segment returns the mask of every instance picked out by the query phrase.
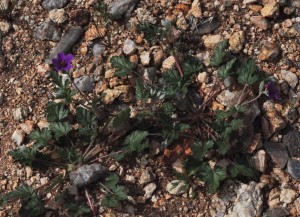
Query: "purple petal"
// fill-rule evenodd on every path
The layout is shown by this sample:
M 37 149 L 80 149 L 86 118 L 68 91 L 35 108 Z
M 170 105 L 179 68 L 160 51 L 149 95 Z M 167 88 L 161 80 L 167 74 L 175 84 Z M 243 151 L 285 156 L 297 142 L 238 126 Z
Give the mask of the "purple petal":
M 52 62 L 55 66 L 56 65 L 58 64 L 58 59 L 54 58 L 53 57 Z
M 65 56 L 65 60 L 68 62 L 71 62 L 73 59 L 74 58 L 72 54 L 68 54 Z
M 70 70 L 72 68 L 72 64 L 68 62 L 67 64 L 68 65 L 64 67 L 64 70 Z
M 65 59 L 65 54 L 63 52 L 59 52 L 61 53 L 58 53 L 57 58 L 60 62 L 61 61 Z

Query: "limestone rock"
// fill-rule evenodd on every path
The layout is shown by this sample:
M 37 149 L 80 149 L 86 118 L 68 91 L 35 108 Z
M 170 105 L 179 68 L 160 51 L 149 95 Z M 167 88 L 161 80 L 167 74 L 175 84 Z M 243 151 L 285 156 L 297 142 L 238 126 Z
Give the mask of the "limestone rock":
M 206 37 L 205 36 L 204 43 L 205 47 L 211 49 L 215 48 L 217 44 L 218 45 L 223 39 L 224 38 L 220 35 L 210 35 Z
M 188 186 L 184 181 L 180 180 L 174 180 L 170 182 L 169 182 L 166 187 L 166 191 L 171 194 L 174 195 L 181 195 L 187 192 L 188 190 Z
M 135 52 L 137 48 L 135 42 L 130 39 L 127 38 L 124 42 L 123 51 L 126 55 L 131 55 Z
M 229 39 L 229 41 L 230 47 L 232 51 L 237 53 L 237 52 L 241 51 L 244 45 L 245 41 L 245 35 L 243 31 L 241 31 L 233 33 Z
M 279 4 L 278 6 L 277 2 L 271 2 L 269 3 L 268 3 L 265 5 L 264 6 L 261 10 L 261 15 L 264 17 L 272 17 L 277 15 L 279 11 Z
M 49 16 L 50 20 L 54 22 L 59 24 L 64 23 L 67 19 L 66 14 L 64 9 L 54 9 L 49 12 Z

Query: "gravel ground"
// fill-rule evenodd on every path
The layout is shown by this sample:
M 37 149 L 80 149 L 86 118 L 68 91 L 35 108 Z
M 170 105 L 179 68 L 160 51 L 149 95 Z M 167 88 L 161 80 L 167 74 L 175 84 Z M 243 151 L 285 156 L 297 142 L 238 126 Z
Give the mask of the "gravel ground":
M 111 159 L 101 162 L 120 175 L 122 182 L 129 190 L 131 200 L 113 210 L 98 208 L 102 216 L 264 216 L 300 216 L 300 191 L 298 165 L 288 167 L 286 172 L 278 164 L 284 151 L 265 145 L 267 141 L 282 143 L 288 147 L 295 145 L 297 151 L 299 144 L 299 90 L 298 79 L 300 75 L 299 65 L 300 55 L 300 0 L 218 0 L 214 1 L 206 0 L 122 0 L 123 4 L 115 4 L 116 1 L 105 1 L 110 5 L 117 5 L 117 11 L 109 8 L 112 18 L 105 27 L 101 13 L 94 8 L 96 0 L 85 1 L 43 0 L 28 1 L 16 0 L 12 11 L 0 13 L 0 29 L 3 33 L 2 51 L 0 54 L 0 196 L 14 189 L 24 182 L 37 188 L 53 176 L 53 170 L 41 172 L 28 168 L 23 168 L 12 160 L 7 152 L 26 142 L 24 134 L 12 136 L 25 124 L 34 126 L 45 119 L 44 107 L 53 97 L 52 93 L 53 85 L 49 78 L 50 67 L 49 62 L 55 54 L 55 49 L 74 26 L 78 26 L 77 32 L 67 39 L 69 50 L 75 57 L 72 71 L 74 78 L 92 78 L 89 82 L 81 83 L 91 97 L 104 92 L 108 93 L 104 103 L 110 104 L 116 99 L 129 104 L 133 102 L 127 83 L 118 78 L 113 77 L 111 69 L 105 71 L 104 66 L 110 67 L 109 58 L 123 53 L 136 63 L 141 71 L 154 67 L 159 70 L 163 71 L 173 67 L 175 63 L 168 52 L 169 46 L 165 41 L 159 41 L 155 45 L 145 40 L 145 36 L 137 31 L 136 27 L 139 22 L 147 21 L 159 25 L 167 20 L 174 20 L 176 28 L 172 40 L 181 40 L 184 52 L 203 59 L 204 64 L 208 63 L 213 50 L 220 41 L 228 38 L 231 51 L 241 57 L 252 57 L 261 70 L 277 78 L 281 91 L 281 99 L 275 102 L 271 101 L 259 105 L 262 113 L 254 124 L 255 132 L 252 142 L 253 152 L 260 161 L 256 168 L 262 172 L 252 182 L 226 181 L 219 194 L 210 195 L 205 192 L 202 183 L 198 183 L 194 197 L 191 189 L 181 193 L 170 193 L 167 188 L 168 183 L 177 178 L 170 165 L 164 163 L 164 154 L 155 155 L 152 151 L 135 157 L 129 165 L 121 165 Z M 205 94 L 209 91 L 211 83 L 216 79 L 213 71 L 209 69 L 198 74 L 199 85 Z M 0 216 L 16 216 L 20 204 L 14 203 L 0 209 Z M 211 104 L 217 108 L 225 108 L 229 95 L 221 96 Z M 149 197 L 144 195 L 144 187 L 152 183 L 154 190 Z M 141 184 L 142 175 L 149 172 L 155 177 Z M 96 203 L 101 193 L 91 187 Z M 64 216 L 55 211 L 48 211 L 47 216 Z M 300 155 L 296 150 L 291 156 L 296 162 Z M 284 164 L 294 165 L 290 157 Z M 287 128 L 292 126 L 294 131 Z

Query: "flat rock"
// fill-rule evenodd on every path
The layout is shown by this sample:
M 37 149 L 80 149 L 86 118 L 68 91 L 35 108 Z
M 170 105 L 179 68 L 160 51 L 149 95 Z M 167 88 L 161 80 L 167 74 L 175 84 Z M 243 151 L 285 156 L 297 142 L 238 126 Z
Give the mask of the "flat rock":
M 210 35 L 204 38 L 204 46 L 207 48 L 213 49 L 214 48 L 223 40 L 223 37 L 220 35 Z
M 94 78 L 92 77 L 90 77 L 86 75 L 83 76 L 78 78 L 76 78 L 75 77 L 74 82 L 78 88 L 81 92 L 91 92 L 93 90 L 94 84 Z
M 286 204 L 288 204 L 292 203 L 298 194 L 296 191 L 290 188 L 287 188 L 285 187 L 281 189 L 280 196 L 280 201 Z
M 290 128 L 287 133 L 286 132 L 283 136 L 283 142 L 287 147 L 291 156 L 294 157 L 300 157 L 300 133 L 298 129 L 296 128 Z
M 62 30 L 56 27 L 52 21 L 46 21 L 41 24 L 41 25 L 36 28 L 34 35 L 35 38 L 40 40 L 44 40 L 59 41 L 61 38 L 62 34 Z
M 285 70 L 281 70 L 281 74 L 283 79 L 294 89 L 297 86 L 298 82 L 298 78 L 296 74 L 290 71 Z
M 271 157 L 274 163 L 275 162 L 280 168 L 284 168 L 286 164 L 289 159 L 289 158 L 286 146 L 282 143 L 278 143 L 269 141 L 267 141 L 263 143 L 263 145 L 266 151 Z
M 175 60 L 174 56 L 170 56 L 164 60 L 162 64 L 162 71 L 167 71 L 173 69 L 175 66 Z
M 135 5 L 138 1 L 139 0 L 117 0 L 109 4 L 109 10 L 110 18 L 113 19 L 118 19 L 122 18 L 122 16 L 129 13 L 133 10 Z
M 287 217 L 289 216 L 289 212 L 283 207 L 277 207 L 273 208 L 269 208 L 263 215 L 265 217 Z
M 254 164 L 257 170 L 263 173 L 265 172 L 267 165 L 266 152 L 263 150 L 258 151 L 253 157 L 254 163 Z
M 137 48 L 135 42 L 130 39 L 127 38 L 124 42 L 123 51 L 126 55 L 131 55 L 135 52 Z
M 289 159 L 287 165 L 286 172 L 289 174 L 295 179 L 300 182 L 300 163 L 298 161 L 291 159 Z
M 251 22 L 256 26 L 264 30 L 268 29 L 269 25 L 269 23 L 266 18 L 265 18 L 262 16 L 252 16 L 250 19 Z
M 57 45 L 51 52 L 48 58 L 45 62 L 48 64 L 50 64 L 53 58 L 54 58 L 58 55 L 57 54 L 61 52 L 68 53 L 71 49 L 77 42 L 80 39 L 84 32 L 83 28 L 79 26 L 73 26 L 75 27 L 71 27 L 67 32 L 61 39 Z
M 211 33 L 219 28 L 221 24 L 220 23 L 218 19 L 217 19 L 215 15 L 214 17 L 210 18 L 210 19 L 203 22 L 199 24 L 194 32 L 195 35 L 200 36 L 205 35 Z
M 188 186 L 184 181 L 180 180 L 174 180 L 170 182 L 169 182 L 166 187 L 166 191 L 171 194 L 174 195 L 181 195 L 187 192 L 188 190 Z
M 49 10 L 62 8 L 66 6 L 68 2 L 67 0 L 45 0 L 42 2 L 42 6 L 46 9 Z
M 19 125 L 23 131 L 27 134 L 28 134 L 33 130 L 34 126 L 34 125 L 33 121 L 28 120 L 26 121 L 24 122 L 26 123 L 22 123 Z
M 277 15 L 279 11 L 279 6 L 277 2 L 273 1 L 273 2 L 268 3 L 265 5 L 264 6 L 261 10 L 261 15 L 264 17 L 273 17 Z
M 153 172 L 151 168 L 146 168 L 146 170 L 142 173 L 140 178 L 139 183 L 143 185 L 144 184 L 146 184 L 155 180 L 156 176 Z
M 234 107 L 237 103 L 241 95 L 242 91 L 236 91 L 224 90 L 216 97 L 217 101 L 221 103 L 223 105 L 230 108 Z
M 150 63 L 151 59 L 150 52 L 146 51 L 143 51 L 140 55 L 141 64 L 144 66 L 148 66 Z
M 64 9 L 54 9 L 50 11 L 49 14 L 49 19 L 54 22 L 59 24 L 64 23 L 67 19 L 66 14 Z
M 98 181 L 100 179 L 104 178 L 108 170 L 100 164 L 94 163 L 95 164 L 88 165 L 84 165 L 80 167 L 75 171 L 70 172 L 69 177 L 70 175 L 70 183 L 78 187 L 82 187 L 94 182 Z

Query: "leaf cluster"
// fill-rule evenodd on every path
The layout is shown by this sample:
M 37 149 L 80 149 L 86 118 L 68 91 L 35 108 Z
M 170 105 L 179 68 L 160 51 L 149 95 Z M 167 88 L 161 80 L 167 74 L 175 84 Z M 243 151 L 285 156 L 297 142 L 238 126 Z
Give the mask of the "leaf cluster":
M 143 33 L 146 40 L 155 44 L 156 43 L 159 41 L 162 41 L 165 37 L 166 39 L 168 35 L 171 28 L 170 24 L 166 27 L 160 27 L 153 24 L 149 22 L 142 22 L 137 25 L 137 28 L 138 32 L 142 32 Z

